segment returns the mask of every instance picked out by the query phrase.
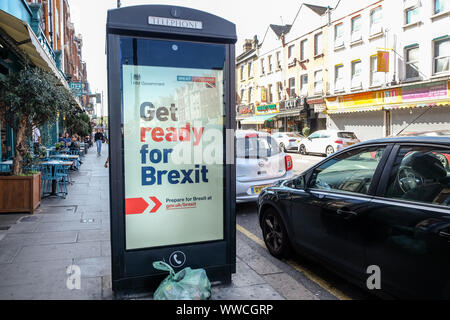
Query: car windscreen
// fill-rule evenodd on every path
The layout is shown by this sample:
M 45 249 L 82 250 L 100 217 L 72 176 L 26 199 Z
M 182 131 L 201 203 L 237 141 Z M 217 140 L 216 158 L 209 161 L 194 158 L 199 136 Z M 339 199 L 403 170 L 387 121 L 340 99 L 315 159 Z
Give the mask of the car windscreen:
M 356 135 L 354 134 L 356 133 L 350 132 L 338 132 L 338 137 L 344 139 L 357 139 Z
M 272 137 L 268 136 L 261 137 L 252 137 L 238 138 L 236 141 L 236 154 L 237 158 L 245 158 L 252 159 L 267 158 L 280 153 L 279 147 L 276 141 Z
M 288 137 L 297 138 L 302 137 L 297 133 L 291 133 L 287 134 Z

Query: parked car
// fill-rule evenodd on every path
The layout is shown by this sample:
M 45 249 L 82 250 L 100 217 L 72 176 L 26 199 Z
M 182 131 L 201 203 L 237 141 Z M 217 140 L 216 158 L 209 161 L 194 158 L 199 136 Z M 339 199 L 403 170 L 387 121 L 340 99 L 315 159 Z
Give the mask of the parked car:
M 294 150 L 296 151 L 298 150 L 300 141 L 304 138 L 302 135 L 296 132 L 277 132 L 279 133 L 274 133 L 273 136 L 278 143 L 281 149 L 285 152 L 290 150 Z
M 262 191 L 258 200 L 258 214 L 264 240 L 270 253 L 277 258 L 289 256 L 292 250 L 313 258 L 367 290 L 368 268 L 375 266 L 380 271 L 381 289 L 371 291 L 382 297 L 394 297 L 418 299 L 450 299 L 450 169 L 445 167 L 441 160 L 450 156 L 450 137 L 436 137 L 413 137 L 387 138 L 366 142 L 347 148 L 328 157 L 293 179 L 288 179 Z
M 237 202 L 256 202 L 259 194 L 263 189 L 282 179 L 287 179 L 293 176 L 293 164 L 292 157 L 281 151 L 277 142 L 272 136 L 266 133 L 253 131 L 237 131 L 236 136 L 236 198 Z
M 324 154 L 328 156 L 335 152 L 360 142 L 360 141 L 353 132 L 332 130 L 321 130 L 313 133 L 308 137 L 301 140 L 298 150 L 299 153 L 305 155 L 309 153 Z

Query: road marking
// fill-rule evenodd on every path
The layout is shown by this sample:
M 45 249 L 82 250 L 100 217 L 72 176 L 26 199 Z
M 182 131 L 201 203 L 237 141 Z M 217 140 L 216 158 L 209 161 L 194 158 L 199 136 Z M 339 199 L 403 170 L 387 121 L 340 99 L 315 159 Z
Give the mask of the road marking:
M 340 300 L 353 300 L 336 288 L 332 286 L 309 270 L 299 265 L 295 262 L 291 260 L 282 260 L 286 263 L 292 267 L 299 272 L 305 275 L 308 279 L 312 281 L 331 294 L 336 297 Z M 251 232 L 246 229 L 237 223 L 236 225 L 237 230 L 259 245 L 266 249 L 267 249 L 263 240 L 262 240 Z

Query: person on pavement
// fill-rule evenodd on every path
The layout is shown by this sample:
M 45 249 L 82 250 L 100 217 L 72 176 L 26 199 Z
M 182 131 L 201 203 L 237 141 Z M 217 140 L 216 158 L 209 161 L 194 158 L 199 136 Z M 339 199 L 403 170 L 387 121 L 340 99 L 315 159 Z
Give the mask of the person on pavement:
M 41 141 L 41 135 L 40 131 L 38 127 L 34 127 L 32 134 L 33 143 L 34 149 L 33 147 L 35 155 L 36 154 L 39 154 L 39 150 Z
M 97 128 L 97 132 L 94 137 L 94 138 L 97 148 L 97 156 L 99 157 L 101 156 L 101 152 L 102 144 L 104 139 L 103 132 L 102 134 L 100 127 L 98 130 Z

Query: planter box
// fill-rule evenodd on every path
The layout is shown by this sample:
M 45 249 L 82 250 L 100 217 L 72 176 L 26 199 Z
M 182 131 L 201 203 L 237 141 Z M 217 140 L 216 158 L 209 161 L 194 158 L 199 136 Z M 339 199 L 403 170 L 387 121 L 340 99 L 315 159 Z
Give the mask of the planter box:
M 28 212 L 32 214 L 36 208 L 40 205 L 41 199 L 41 174 L 39 173 L 32 176 L 0 176 L 0 213 L 5 213 Z

